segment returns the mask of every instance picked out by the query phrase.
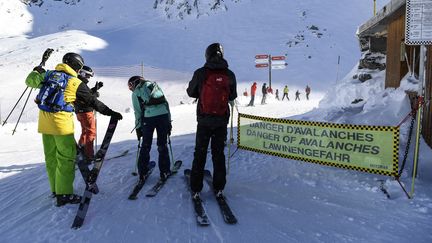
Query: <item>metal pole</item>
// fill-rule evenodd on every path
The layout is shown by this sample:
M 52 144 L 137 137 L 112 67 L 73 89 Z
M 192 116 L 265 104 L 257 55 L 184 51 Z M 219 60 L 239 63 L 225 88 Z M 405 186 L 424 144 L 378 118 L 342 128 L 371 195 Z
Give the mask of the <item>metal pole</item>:
M 16 103 L 6 118 L 2 125 L 3 126 L 5 125 L 8 119 L 16 107 L 20 101 L 21 99 L 24 95 L 29 87 L 27 86 L 23 92 L 20 97 L 17 101 Z
M 228 166 L 227 170 L 227 174 L 229 174 L 230 167 L 231 147 L 232 144 L 234 139 L 233 138 L 233 123 L 234 109 L 234 105 L 231 105 L 231 117 L 230 134 L 230 141 L 228 147 L 228 163 L 227 161 Z
M 174 164 L 174 159 L 172 149 L 170 137 L 170 135 L 168 135 L 167 138 L 170 151 L 171 163 Z
M 139 138 L 138 141 L 137 151 L 136 156 L 135 167 L 133 172 L 132 173 L 133 176 L 137 176 L 138 174 L 138 165 L 141 146 L 141 138 Z
M 271 90 L 271 55 L 269 55 L 269 86 Z
M 31 88 L 29 93 L 27 97 L 23 107 L 16 123 L 15 127 L 14 127 L 12 135 L 14 135 L 14 134 L 16 131 L 16 129 L 21 118 L 26 106 L 28 102 L 28 100 L 33 90 L 33 88 Z
M 141 77 L 144 77 L 144 65 L 142 61 L 141 64 Z
M 422 112 L 423 110 L 421 102 L 423 97 L 424 92 L 425 72 L 425 61 L 426 49 L 424 45 L 420 45 L 420 52 L 419 75 L 419 87 L 420 85 L 418 92 L 419 101 L 418 103 L 419 107 L 417 113 L 417 119 L 416 140 L 414 153 L 413 170 L 412 178 L 411 193 L 410 195 L 412 199 L 413 198 L 414 190 L 414 185 L 415 179 L 417 176 L 418 158 L 419 154 L 420 138 L 421 134 Z
M 94 110 L 94 114 L 95 130 L 95 135 L 94 148 L 94 152 L 98 151 L 97 150 L 97 112 L 98 111 Z M 95 154 L 92 155 L 95 156 Z
M 373 13 L 375 17 L 376 15 L 376 0 L 374 0 Z

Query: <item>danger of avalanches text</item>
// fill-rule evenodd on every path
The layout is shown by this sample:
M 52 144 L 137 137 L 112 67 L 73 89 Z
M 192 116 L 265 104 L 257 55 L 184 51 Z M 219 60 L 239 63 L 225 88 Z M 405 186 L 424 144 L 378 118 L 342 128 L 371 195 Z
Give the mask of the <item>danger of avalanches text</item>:
M 250 124 L 249 127 L 256 129 L 256 128 L 266 130 L 270 132 L 247 129 L 246 134 L 257 138 L 264 139 L 263 144 L 263 148 L 270 150 L 284 152 L 335 161 L 350 162 L 350 155 L 346 153 L 340 153 L 322 150 L 325 149 L 330 149 L 351 152 L 355 152 L 376 155 L 380 153 L 380 147 L 366 144 L 357 144 L 349 142 L 329 141 L 326 143 L 321 140 L 319 140 L 312 138 L 293 136 L 291 135 L 310 136 L 321 138 L 330 138 L 346 140 L 352 140 L 362 142 L 372 142 L 374 139 L 373 134 L 367 133 L 352 132 L 332 130 L 321 130 L 319 131 L 314 128 L 305 128 L 293 126 L 260 122 Z M 266 142 L 265 140 L 279 142 L 283 141 L 285 143 L 294 144 L 299 137 L 298 145 L 311 146 L 319 149 L 297 147 L 270 142 Z M 280 136 L 284 133 L 288 135 Z M 280 134 L 271 133 L 273 132 L 276 132 Z

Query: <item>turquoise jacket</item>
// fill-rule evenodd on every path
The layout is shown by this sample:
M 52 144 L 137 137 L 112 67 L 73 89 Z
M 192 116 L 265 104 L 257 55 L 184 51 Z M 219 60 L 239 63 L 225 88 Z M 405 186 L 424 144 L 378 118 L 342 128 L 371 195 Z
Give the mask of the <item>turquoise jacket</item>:
M 138 84 L 132 94 L 132 100 L 135 116 L 135 126 L 137 129 L 141 127 L 142 121 L 142 117 L 152 117 L 167 114 L 169 115 L 169 120 L 171 120 L 171 116 L 170 114 L 168 102 L 160 104 L 154 105 L 145 105 L 145 103 L 148 103 L 150 99 L 151 90 L 147 87 L 153 83 L 145 79 L 145 81 Z M 144 105 L 142 105 L 139 98 L 144 102 Z M 144 109 L 144 114 L 142 113 Z

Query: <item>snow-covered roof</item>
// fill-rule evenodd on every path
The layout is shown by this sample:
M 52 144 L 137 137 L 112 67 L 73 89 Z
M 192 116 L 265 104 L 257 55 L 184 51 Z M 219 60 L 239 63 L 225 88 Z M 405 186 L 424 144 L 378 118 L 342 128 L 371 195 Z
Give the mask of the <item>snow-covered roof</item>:
M 360 26 L 356 34 L 360 37 L 367 36 L 373 36 L 371 35 L 378 36 L 385 35 L 387 32 L 387 26 L 389 22 L 394 19 L 405 13 L 406 0 L 392 0 L 386 5 L 373 17 Z

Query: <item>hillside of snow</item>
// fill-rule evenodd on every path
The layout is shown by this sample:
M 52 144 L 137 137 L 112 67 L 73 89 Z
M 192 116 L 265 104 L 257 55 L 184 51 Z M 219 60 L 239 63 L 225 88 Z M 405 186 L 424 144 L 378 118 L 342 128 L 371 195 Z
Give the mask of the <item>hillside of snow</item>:
M 148 1 L 126 0 L 121 4 L 117 1 L 77 1 L 73 0 L 57 1 L 52 0 L 22 1 L 13 0 L 0 3 L 1 24 L 0 43 L 0 90 L 11 88 L 16 92 L 1 92 L 0 101 L 2 107 L 11 107 L 24 89 L 22 82 L 30 69 L 40 63 L 40 56 L 46 48 L 53 48 L 55 52 L 47 63 L 47 68 L 52 68 L 60 61 L 63 54 L 69 51 L 80 52 L 90 67 L 122 67 L 126 65 L 140 65 L 189 74 L 180 76 L 175 80 L 186 84 L 194 70 L 203 65 L 205 48 L 212 42 L 219 42 L 223 44 L 226 58 L 241 84 L 239 91 L 249 88 L 253 81 L 268 82 L 268 69 L 255 68 L 255 54 L 285 55 L 288 66 L 285 70 L 272 70 L 272 84 L 279 89 L 288 84 L 293 90 L 303 90 L 308 83 L 313 91 L 322 92 L 351 69 L 360 57 L 357 39 L 355 35 L 357 27 L 372 15 L 372 4 L 359 0 L 325 1 L 282 1 L 274 0 L 264 1 L 242 0 L 210 1 Z M 182 18 L 178 17 L 179 13 L 185 10 L 185 2 L 192 6 L 192 13 Z M 124 84 L 126 77 L 112 81 Z M 212 8 L 214 2 L 220 3 L 217 8 Z M 337 65 L 338 56 L 342 57 L 339 65 Z M 145 74 L 149 79 L 157 77 Z

